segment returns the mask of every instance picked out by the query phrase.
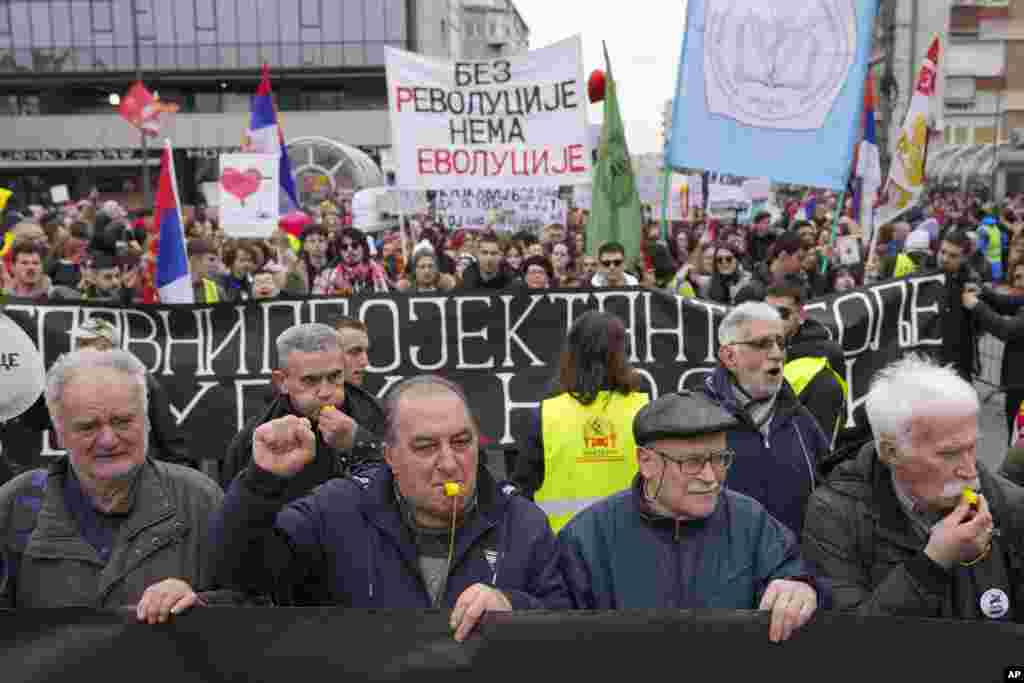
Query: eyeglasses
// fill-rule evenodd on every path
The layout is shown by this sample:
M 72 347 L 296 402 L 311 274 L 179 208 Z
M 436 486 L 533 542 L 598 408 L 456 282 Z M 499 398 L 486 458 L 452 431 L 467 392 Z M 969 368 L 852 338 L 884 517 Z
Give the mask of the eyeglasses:
M 678 458 L 654 449 L 647 449 L 666 460 L 677 464 L 682 474 L 690 476 L 699 474 L 707 464 L 711 464 L 713 470 L 720 473 L 725 472 L 735 460 L 735 452 L 729 448 L 699 456 L 690 456 L 682 458 Z
M 341 247 L 342 251 L 356 251 L 360 250 L 360 245 L 353 243 L 343 243 Z
M 764 352 L 770 350 L 774 344 L 781 350 L 785 350 L 786 346 L 784 337 L 780 335 L 764 337 L 750 340 L 732 342 L 731 344 L 742 345 L 748 346 L 759 351 Z
M 716 259 L 718 263 L 731 263 L 736 259 L 732 256 L 720 256 Z
M 607 260 L 601 260 L 602 265 L 609 268 L 622 266 L 624 262 L 624 259 L 609 259 Z
M 780 316 L 783 321 L 788 320 L 796 312 L 784 306 L 775 306 L 776 309 Z

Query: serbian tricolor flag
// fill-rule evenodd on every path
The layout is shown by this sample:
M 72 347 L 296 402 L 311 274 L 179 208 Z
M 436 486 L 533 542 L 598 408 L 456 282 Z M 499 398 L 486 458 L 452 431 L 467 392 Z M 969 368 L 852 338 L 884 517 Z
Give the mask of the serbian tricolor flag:
M 194 304 L 194 297 L 186 249 L 186 243 L 177 190 L 173 164 L 172 150 L 170 141 L 166 141 L 162 157 L 155 211 L 155 230 L 159 236 L 159 247 L 156 263 L 156 283 L 161 303 L 170 304 Z
M 291 209 L 299 209 L 299 204 L 289 158 L 287 154 L 283 135 L 274 105 L 268 65 L 264 64 L 262 68 L 262 77 L 256 93 L 251 100 L 251 115 L 250 124 L 243 146 L 243 151 L 255 153 L 279 155 L 279 170 L 280 184 L 292 204 Z
M 816 212 L 817 202 L 817 197 L 815 193 L 809 191 L 805 196 L 800 209 L 797 214 L 797 219 L 802 220 L 813 221 Z
M 121 100 L 118 109 L 120 114 L 125 120 L 148 136 L 156 136 L 160 129 L 160 114 L 165 113 L 173 113 L 178 111 L 178 105 L 161 101 L 148 90 L 141 81 L 136 81 Z
M 863 131 L 863 139 L 858 149 L 857 158 L 856 176 L 861 179 L 863 191 L 870 202 L 874 204 L 874 197 L 882 183 L 882 172 L 876 134 L 876 119 L 877 97 L 874 73 L 869 69 L 865 93 Z

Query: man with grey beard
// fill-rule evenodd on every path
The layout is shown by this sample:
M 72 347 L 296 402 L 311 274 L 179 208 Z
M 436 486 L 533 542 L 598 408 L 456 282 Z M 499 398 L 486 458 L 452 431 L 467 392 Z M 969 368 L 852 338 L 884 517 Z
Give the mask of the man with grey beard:
M 802 541 L 804 558 L 816 564 L 832 582 L 836 609 L 867 615 L 1024 622 L 1024 572 L 1021 551 L 1024 546 L 1024 490 L 977 462 L 979 401 L 975 389 L 953 370 L 910 355 L 886 367 L 875 378 L 865 404 L 874 439 L 853 459 L 839 465 L 811 497 Z
M 223 498 L 222 490 L 205 475 L 183 466 L 157 461 L 147 457 L 148 432 L 146 371 L 140 361 L 124 350 L 81 350 L 64 355 L 48 372 L 45 397 L 59 442 L 68 452 L 48 468 L 25 472 L 0 487 L 0 609 L 81 606 L 107 608 L 134 606 L 138 620 L 157 624 L 203 601 L 200 593 L 213 585 L 206 523 Z
M 727 440 L 729 448 L 736 453 L 736 461 L 725 482 L 728 487 L 755 499 L 798 536 L 802 532 L 806 504 L 818 478 L 817 463 L 826 461 L 830 450 L 830 441 L 814 418 L 800 402 L 783 375 L 785 360 L 785 331 L 779 312 L 764 302 L 748 302 L 732 309 L 719 326 L 719 365 L 705 382 L 704 391 L 710 398 L 736 417 L 741 425 L 729 431 Z

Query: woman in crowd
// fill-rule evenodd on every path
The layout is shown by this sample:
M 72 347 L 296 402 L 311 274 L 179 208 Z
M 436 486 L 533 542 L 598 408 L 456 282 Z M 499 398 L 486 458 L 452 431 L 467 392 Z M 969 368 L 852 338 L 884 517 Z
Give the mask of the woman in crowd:
M 526 289 L 539 290 L 546 289 L 552 286 L 555 276 L 554 270 L 549 259 L 543 256 L 532 256 L 524 260 L 522 267 L 523 279 Z
M 504 262 L 511 271 L 516 274 L 521 274 L 521 268 L 523 260 L 523 254 L 522 245 L 515 241 L 510 241 L 505 249 L 504 256 Z
M 239 240 L 225 245 L 223 252 L 223 260 L 228 271 L 220 280 L 225 293 L 225 301 L 232 303 L 248 301 L 252 295 L 251 274 L 256 270 L 256 261 L 262 256 L 259 248 L 252 244 Z
M 735 250 L 725 243 L 717 243 L 710 248 L 713 255 L 713 269 L 708 296 L 711 300 L 722 304 L 731 305 L 735 300 L 736 296 L 750 280 L 750 275 L 740 264 Z
M 648 394 L 641 392 L 641 378 L 629 365 L 626 347 L 626 330 L 623 321 L 613 314 L 591 311 L 580 316 L 572 325 L 560 357 L 557 381 L 550 395 L 530 417 L 527 427 L 517 440 L 521 447 L 513 477 L 516 484 L 545 510 L 556 533 L 577 512 L 596 499 L 628 487 L 637 470 L 632 435 L 632 419 L 648 401 Z M 594 460 L 580 464 L 587 457 Z
M 430 246 L 420 246 L 414 252 L 410 261 L 409 275 L 398 282 L 397 289 L 403 292 L 443 292 L 452 290 L 456 285 L 456 280 L 452 275 L 438 271 L 436 253 Z
M 570 248 L 569 240 L 556 243 L 551 247 L 551 262 L 553 269 L 553 276 L 550 287 L 579 287 L 579 281 L 577 276 L 575 260 Z

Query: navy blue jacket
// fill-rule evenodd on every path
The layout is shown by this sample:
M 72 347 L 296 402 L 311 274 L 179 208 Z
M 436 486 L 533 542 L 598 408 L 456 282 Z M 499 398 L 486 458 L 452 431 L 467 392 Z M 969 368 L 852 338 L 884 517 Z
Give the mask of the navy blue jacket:
M 796 536 L 754 500 L 724 488 L 714 512 L 706 519 L 682 522 L 653 514 L 643 499 L 639 475 L 631 488 L 611 496 L 576 515 L 558 534 L 562 569 L 576 609 L 705 609 L 757 609 L 764 591 L 772 580 L 790 578 L 804 580 L 818 588 L 818 604 L 825 609 L 831 600 L 830 591 L 821 589 L 799 554 Z
M 429 608 L 433 606 L 419 569 L 417 545 L 396 498 L 391 470 L 383 464 L 362 470 L 359 477 L 333 479 L 284 507 L 286 480 L 252 465 L 232 483 L 221 510 L 213 518 L 211 535 L 216 552 L 215 571 L 227 584 L 254 593 L 277 596 L 292 595 L 298 587 L 320 586 L 319 603 L 364 608 Z M 570 602 L 558 566 L 557 546 L 547 518 L 535 504 L 517 495 L 513 486 L 500 487 L 482 466 L 478 475 L 476 513 L 456 533 L 453 567 L 441 603 L 451 608 L 464 590 L 477 582 L 498 588 L 507 596 L 514 609 L 567 608 Z
M 802 531 L 806 506 L 818 478 L 817 463 L 826 461 L 830 453 L 830 442 L 812 415 L 799 402 L 788 383 L 784 381 L 777 397 L 768 437 L 764 436 L 735 398 L 730 373 L 720 366 L 706 380 L 704 390 L 710 397 L 739 419 L 741 424 L 727 433 L 727 444 L 736 454 L 736 459 L 729 471 L 726 481 L 727 486 L 760 502 L 770 514 L 787 526 L 798 538 Z

